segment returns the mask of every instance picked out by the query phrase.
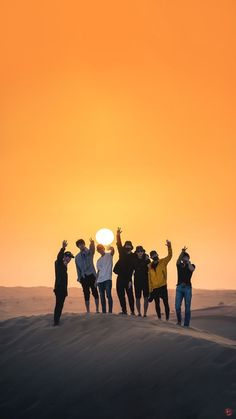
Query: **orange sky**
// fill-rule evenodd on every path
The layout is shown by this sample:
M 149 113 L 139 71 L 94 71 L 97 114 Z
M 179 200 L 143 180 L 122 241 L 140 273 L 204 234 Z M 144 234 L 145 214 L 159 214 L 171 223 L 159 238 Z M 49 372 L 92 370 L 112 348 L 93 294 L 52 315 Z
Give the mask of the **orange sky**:
M 1 153 L 1 248 L 0 285 L 18 286 L 53 285 L 53 263 L 62 239 L 68 239 L 71 251 L 76 252 L 75 240 L 82 237 L 88 240 L 101 226 L 115 230 L 118 225 L 122 226 L 124 239 L 131 239 L 135 245 L 143 244 L 147 251 L 157 249 L 162 257 L 166 254 L 165 239 L 172 240 L 174 256 L 169 266 L 169 286 L 174 287 L 176 280 L 175 261 L 182 246 L 186 244 L 197 268 L 192 281 L 196 288 L 235 288 L 235 273 L 234 258 L 236 253 L 235 200 L 236 66 L 236 2 L 232 0 L 152 0 L 48 1 L 4 0 L 0 29 L 3 42 L 1 73 L 1 111 L 0 115 Z M 75 266 L 70 264 L 70 286 L 76 286 Z

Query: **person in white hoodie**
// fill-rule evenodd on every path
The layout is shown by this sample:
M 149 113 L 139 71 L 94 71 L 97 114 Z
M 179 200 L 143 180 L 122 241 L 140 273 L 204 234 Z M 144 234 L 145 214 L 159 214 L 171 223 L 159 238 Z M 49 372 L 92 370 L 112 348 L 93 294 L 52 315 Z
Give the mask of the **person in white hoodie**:
M 112 274 L 113 262 L 114 248 L 110 246 L 110 252 L 105 252 L 105 247 L 101 244 L 97 244 L 97 251 L 101 256 L 97 262 L 97 276 L 96 283 L 99 289 L 100 299 L 101 299 L 102 311 L 104 313 L 106 313 L 106 296 L 108 301 L 108 307 L 109 313 L 112 313 L 113 305 L 113 301 L 111 292 L 112 288 Z

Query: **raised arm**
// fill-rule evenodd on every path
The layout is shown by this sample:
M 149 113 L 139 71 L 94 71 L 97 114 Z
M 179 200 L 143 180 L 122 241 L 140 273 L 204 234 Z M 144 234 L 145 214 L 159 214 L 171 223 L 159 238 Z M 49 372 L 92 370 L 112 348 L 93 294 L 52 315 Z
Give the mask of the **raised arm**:
M 62 247 L 59 252 L 57 256 L 57 261 L 61 262 L 63 261 L 64 253 L 68 243 L 67 242 L 66 240 L 63 240 L 62 245 Z
M 117 246 L 119 254 L 122 252 L 123 248 L 121 239 L 121 235 L 122 231 L 120 227 L 118 227 L 117 232 L 116 238 L 117 240 Z
M 181 252 L 177 260 L 176 264 L 179 265 L 181 262 L 183 256 L 187 249 L 188 248 L 184 246 L 184 248 L 182 248 Z
M 166 264 L 171 260 L 173 252 L 172 251 L 172 246 L 170 241 L 168 240 L 166 240 L 166 245 L 168 249 L 168 253 L 167 257 L 164 258 L 164 259 L 166 263 Z
M 188 264 L 189 269 L 192 273 L 195 269 L 195 265 L 193 264 L 189 261 Z
M 114 247 L 110 246 L 109 248 L 111 256 L 114 256 L 115 251 Z
M 90 240 L 90 244 L 89 248 L 91 255 L 94 255 L 95 251 L 95 244 L 93 239 L 91 237 Z

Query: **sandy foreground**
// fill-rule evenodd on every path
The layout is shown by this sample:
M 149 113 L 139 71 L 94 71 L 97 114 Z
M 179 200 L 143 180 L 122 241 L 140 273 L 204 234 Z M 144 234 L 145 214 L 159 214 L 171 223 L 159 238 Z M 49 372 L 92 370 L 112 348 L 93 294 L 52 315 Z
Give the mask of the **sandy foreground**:
M 0 362 L 1 373 L 0 419 L 75 419 L 99 418 L 110 419 L 176 419 L 219 419 L 227 416 L 236 417 L 236 310 L 235 299 L 227 300 L 225 294 L 216 305 L 215 299 L 211 307 L 195 307 L 192 318 L 191 328 L 187 329 L 175 325 L 175 317 L 172 311 L 170 322 L 159 320 L 150 310 L 148 318 L 102 314 L 64 313 L 60 327 L 52 327 L 52 314 L 20 315 L 0 322 L 1 337 L 0 342 L 1 353 Z M 4 299 L 1 293 L 1 306 L 5 305 L 5 314 L 13 297 L 5 293 Z M 25 310 L 29 309 L 26 301 L 30 297 L 25 290 Z M 33 307 L 37 305 L 34 299 Z

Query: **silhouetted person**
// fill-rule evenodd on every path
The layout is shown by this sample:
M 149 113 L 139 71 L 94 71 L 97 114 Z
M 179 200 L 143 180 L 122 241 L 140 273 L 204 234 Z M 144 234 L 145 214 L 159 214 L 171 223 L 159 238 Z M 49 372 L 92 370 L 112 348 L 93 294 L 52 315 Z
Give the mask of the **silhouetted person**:
M 76 245 L 81 251 L 76 255 L 75 260 L 77 271 L 77 276 L 78 276 L 77 280 L 81 283 L 83 290 L 85 302 L 87 313 L 91 312 L 90 311 L 90 289 L 95 300 L 96 310 L 97 314 L 99 311 L 99 300 L 98 293 L 97 289 L 95 285 L 96 277 L 96 273 L 93 261 L 95 250 L 95 246 L 94 241 L 90 238 L 90 244 L 89 249 L 85 247 L 85 242 L 82 238 L 76 241 Z
M 145 254 L 145 251 L 142 246 L 137 246 L 134 255 L 134 285 L 136 302 L 136 306 L 139 316 L 141 316 L 141 306 L 140 301 L 143 294 L 144 301 L 144 317 L 146 317 L 148 306 L 149 287 L 148 278 L 148 266 L 150 262 L 149 256 Z
M 67 266 L 70 261 L 74 257 L 71 252 L 65 250 L 67 246 L 67 242 L 65 239 L 62 244 L 62 247 L 57 256 L 55 263 L 55 282 L 54 291 L 56 298 L 56 303 L 54 313 L 54 324 L 56 327 L 59 323 L 64 303 L 66 297 L 67 297 L 68 293 L 67 289 L 68 285 L 68 281 Z
M 110 246 L 110 252 L 105 253 L 105 247 L 101 244 L 97 244 L 97 251 L 101 256 L 97 261 L 97 278 L 96 282 L 98 286 L 99 290 L 101 303 L 102 307 L 102 312 L 106 314 L 106 298 L 107 296 L 109 313 L 112 313 L 113 305 L 113 301 L 111 292 L 112 288 L 112 272 L 113 262 L 114 248 Z
M 168 256 L 160 260 L 156 251 L 154 250 L 149 253 L 153 263 L 149 264 L 149 290 L 150 294 L 149 301 L 150 302 L 154 299 L 155 303 L 156 311 L 158 318 L 161 319 L 160 299 L 162 299 L 164 304 L 165 310 L 166 320 L 170 319 L 169 318 L 169 312 L 170 312 L 168 300 L 167 279 L 167 265 L 172 257 L 172 251 L 171 242 L 167 240 L 166 245 L 168 248 Z
M 190 323 L 191 313 L 192 286 L 191 281 L 192 274 L 195 269 L 195 265 L 190 262 L 190 255 L 186 252 L 187 248 L 185 246 L 181 252 L 176 264 L 177 265 L 178 281 L 176 289 L 176 297 L 175 304 L 177 319 L 177 325 L 181 325 L 182 318 L 181 313 L 181 307 L 183 299 L 185 303 L 185 313 L 184 326 L 188 327 Z
M 119 259 L 116 264 L 114 268 L 114 273 L 118 275 L 117 278 L 116 287 L 118 296 L 122 311 L 120 314 L 127 314 L 126 300 L 125 295 L 125 291 L 128 298 L 131 314 L 134 315 L 134 300 L 132 282 L 134 255 L 132 252 L 133 246 L 131 241 L 126 241 L 123 247 L 121 237 L 122 230 L 118 227 L 117 234 L 117 246 L 119 254 Z

